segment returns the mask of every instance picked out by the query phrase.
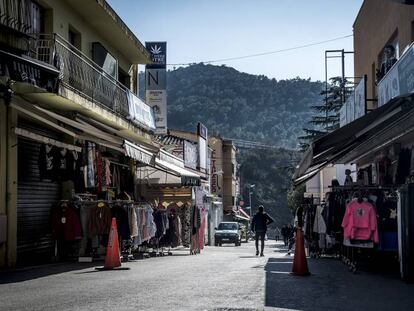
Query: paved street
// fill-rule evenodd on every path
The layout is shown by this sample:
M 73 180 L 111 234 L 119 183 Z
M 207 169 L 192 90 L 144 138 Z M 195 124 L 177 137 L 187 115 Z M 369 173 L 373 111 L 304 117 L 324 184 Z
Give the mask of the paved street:
M 264 258 L 254 256 L 253 242 L 238 247 L 229 246 L 219 247 L 208 247 L 202 255 L 191 256 L 186 252 L 176 252 L 175 256 L 154 258 L 123 264 L 131 270 L 96 272 L 91 266 L 78 264 L 66 265 L 55 265 L 11 273 L 0 273 L 0 310 L 265 310 L 401 310 L 414 310 L 414 286 L 405 284 L 393 275 L 382 276 L 363 272 L 351 275 L 340 261 L 329 259 L 310 260 L 311 277 L 295 277 L 290 275 L 292 257 L 285 256 L 285 250 L 278 245 L 269 241 Z

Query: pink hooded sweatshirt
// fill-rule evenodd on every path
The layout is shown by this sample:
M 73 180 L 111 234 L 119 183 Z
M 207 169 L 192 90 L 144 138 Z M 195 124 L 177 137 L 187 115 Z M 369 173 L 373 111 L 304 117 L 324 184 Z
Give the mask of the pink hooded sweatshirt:
M 372 205 L 368 202 L 362 202 L 360 203 L 356 200 L 352 200 L 347 206 L 345 214 L 343 219 L 342 226 L 344 229 L 344 239 L 365 240 L 371 240 L 377 243 L 379 242 L 378 233 L 377 220 L 375 211 Z

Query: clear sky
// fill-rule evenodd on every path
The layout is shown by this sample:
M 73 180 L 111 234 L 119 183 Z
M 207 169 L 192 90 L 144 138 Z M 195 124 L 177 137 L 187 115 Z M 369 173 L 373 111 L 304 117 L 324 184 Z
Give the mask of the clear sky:
M 294 47 L 327 40 L 352 34 L 352 26 L 363 0 L 187 0 L 107 0 L 142 42 L 149 41 L 167 41 L 167 60 L 168 64 L 199 62 L 266 52 Z M 216 63 L 233 67 L 240 71 L 255 74 L 263 74 L 271 78 L 281 79 L 294 77 L 309 78 L 313 80 L 324 80 L 325 75 L 324 64 L 324 51 L 328 49 L 338 49 L 353 50 L 353 38 L 345 39 L 301 49 L 258 57 Z M 329 76 L 340 75 L 340 59 L 332 59 L 329 63 Z M 346 76 L 353 76 L 352 54 L 348 54 L 346 62 Z

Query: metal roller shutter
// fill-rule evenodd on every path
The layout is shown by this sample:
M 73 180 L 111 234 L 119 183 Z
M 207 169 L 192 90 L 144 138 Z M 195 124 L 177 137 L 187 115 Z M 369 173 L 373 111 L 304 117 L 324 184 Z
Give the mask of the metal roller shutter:
M 29 265 L 51 261 L 54 251 L 54 243 L 51 235 L 50 222 L 50 210 L 55 203 L 60 200 L 61 194 L 61 185 L 55 182 L 40 180 L 38 161 L 40 151 L 41 143 L 19 137 L 18 142 L 18 189 L 17 212 L 17 260 L 19 265 Z M 52 133 L 47 137 L 56 138 Z

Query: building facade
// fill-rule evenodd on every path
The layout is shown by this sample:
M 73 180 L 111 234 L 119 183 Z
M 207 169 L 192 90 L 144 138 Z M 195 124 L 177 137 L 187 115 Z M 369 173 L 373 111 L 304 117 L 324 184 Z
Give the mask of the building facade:
M 55 247 L 50 230 L 50 210 L 57 201 L 70 197 L 75 190 L 73 183 L 52 178 L 41 178 L 43 172 L 38 164 L 43 148 L 52 145 L 57 151 L 78 153 L 87 141 L 112 151 L 120 160 L 126 156 L 139 162 L 150 164 L 158 148 L 150 140 L 155 127 L 153 114 L 150 107 L 137 97 L 137 65 L 149 63 L 150 57 L 144 46 L 105 1 L 54 1 L 0 0 L 0 127 L 0 267 L 39 262 L 52 254 Z
M 377 229 L 376 236 L 370 236 L 368 248 L 372 248 L 373 260 L 379 260 L 384 253 L 391 254 L 396 258 L 395 264 L 399 264 L 401 278 L 408 281 L 414 281 L 414 214 L 412 209 L 414 192 L 414 126 L 414 86 L 413 82 L 414 68 L 414 5 L 405 1 L 365 0 L 354 23 L 354 49 L 355 76 L 360 78 L 365 77 L 358 85 L 341 111 L 341 125 L 339 129 L 313 141 L 303 157 L 295 172 L 294 179 L 296 185 L 311 180 L 333 165 L 354 165 L 356 176 L 343 183 L 335 182 L 329 190 L 327 206 L 348 213 L 350 206 L 347 202 L 360 203 L 365 200 L 371 204 L 376 216 L 371 221 Z M 346 230 L 340 224 L 346 224 L 346 218 L 339 213 L 336 219 L 337 223 L 336 232 L 343 233 L 343 243 L 337 246 L 344 250 L 353 251 L 361 247 L 347 241 L 345 235 Z M 350 258 L 345 251 L 342 256 L 347 257 L 351 271 L 358 263 L 358 259 Z M 335 216 L 331 219 L 327 219 L 327 227 L 335 228 Z M 314 188 L 324 188 L 321 180 Z M 328 228 L 324 233 L 329 235 Z
M 367 74 L 367 97 L 370 99 L 378 99 L 378 93 L 377 86 L 378 80 L 377 71 L 381 71 L 381 66 L 384 62 L 384 50 L 386 46 L 390 45 L 394 47 L 396 60 L 400 57 L 408 46 L 414 41 L 414 8 L 413 6 L 391 1 L 383 0 L 378 1 L 372 0 L 366 0 L 362 5 L 353 26 L 354 30 L 354 49 L 355 53 L 354 60 L 354 73 L 355 77 L 362 77 Z M 375 109 L 378 104 L 374 101 L 367 101 L 368 109 Z

